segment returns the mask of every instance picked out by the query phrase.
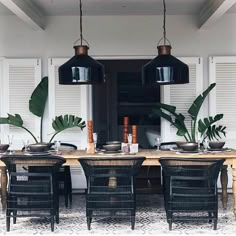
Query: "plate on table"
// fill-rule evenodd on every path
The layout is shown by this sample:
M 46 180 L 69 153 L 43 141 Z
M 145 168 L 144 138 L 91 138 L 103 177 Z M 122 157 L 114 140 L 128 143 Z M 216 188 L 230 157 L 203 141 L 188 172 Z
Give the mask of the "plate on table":
M 109 154 L 115 154 L 123 152 L 120 150 L 114 151 L 102 150 L 101 149 L 102 153 Z
M 39 156 L 51 155 L 52 154 L 48 151 L 44 151 L 46 152 L 27 152 L 26 155 Z
M 209 148 L 206 150 L 213 152 L 215 151 L 220 152 L 227 151 L 230 149 L 226 147 L 227 148 L 223 148 L 217 149 Z
M 181 153 L 199 153 L 199 151 L 198 150 L 192 151 L 179 150 L 178 152 Z

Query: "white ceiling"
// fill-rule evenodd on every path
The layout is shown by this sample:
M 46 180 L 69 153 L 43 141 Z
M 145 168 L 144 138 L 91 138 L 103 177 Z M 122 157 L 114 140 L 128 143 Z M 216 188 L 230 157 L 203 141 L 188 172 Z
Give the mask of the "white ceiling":
M 163 14 L 163 7 L 162 0 L 82 0 L 83 11 L 83 15 L 158 15 Z M 79 15 L 79 0 L 22 0 L 26 2 L 31 2 L 41 11 L 43 15 L 51 16 L 62 15 Z M 203 7 L 210 0 L 166 0 L 167 14 L 172 15 L 198 15 Z M 0 15 L 13 15 L 12 11 L 11 11 L 0 2 Z M 236 4 L 230 9 L 227 11 L 230 13 L 236 13 Z M 21 0 L 12 0 L 16 2 Z
M 46 27 L 42 16 L 61 16 L 65 15 L 70 16 L 75 15 L 79 15 L 79 0 L 0 0 L 0 15 L 16 15 L 24 21 L 37 29 L 42 29 Z M 166 0 L 167 15 L 192 15 L 199 18 L 199 28 L 214 23 L 223 15 L 227 13 L 232 13 L 236 14 L 236 0 Z M 163 15 L 163 0 L 82 0 L 83 11 L 83 15 L 150 15 Z

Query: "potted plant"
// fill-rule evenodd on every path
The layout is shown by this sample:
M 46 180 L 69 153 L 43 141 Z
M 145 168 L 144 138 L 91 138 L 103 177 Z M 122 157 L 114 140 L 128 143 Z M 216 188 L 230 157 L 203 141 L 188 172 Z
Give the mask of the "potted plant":
M 198 119 L 198 115 L 204 101 L 210 92 L 217 84 L 213 83 L 201 94 L 194 100 L 192 104 L 188 110 L 189 117 L 191 121 L 191 125 L 189 129 L 187 128 L 186 121 L 186 117 L 181 113 L 176 113 L 176 107 L 168 104 L 158 103 L 153 110 L 152 116 L 161 117 L 165 119 L 170 122 L 172 126 L 174 126 L 177 130 L 176 134 L 183 137 L 188 142 L 197 142 L 197 130 L 203 138 L 207 136 L 211 138 L 215 138 L 220 136 L 220 133 L 225 135 L 225 128 L 227 127 L 214 125 L 215 123 L 223 118 L 223 114 L 218 114 L 213 117 L 211 116 L 207 117 L 203 119 Z
M 42 143 L 43 141 L 43 121 L 46 103 L 48 96 L 48 77 L 44 77 L 38 85 L 34 90 L 29 101 L 29 109 L 33 114 L 41 118 L 40 125 L 40 137 L 38 140 L 36 137 L 28 128 L 24 126 L 24 123 L 21 116 L 18 114 L 13 115 L 9 114 L 8 113 L 8 117 L 0 117 L 0 124 L 4 124 L 13 125 L 23 129 L 30 134 L 35 141 L 35 143 Z M 48 141 L 48 143 L 51 143 L 54 137 L 59 133 L 66 129 L 76 127 L 80 128 L 82 131 L 86 126 L 85 121 L 82 121 L 82 118 L 67 114 L 67 115 L 62 116 L 57 116 L 53 119 L 52 124 L 52 126 L 55 132 L 53 133 L 51 137 Z

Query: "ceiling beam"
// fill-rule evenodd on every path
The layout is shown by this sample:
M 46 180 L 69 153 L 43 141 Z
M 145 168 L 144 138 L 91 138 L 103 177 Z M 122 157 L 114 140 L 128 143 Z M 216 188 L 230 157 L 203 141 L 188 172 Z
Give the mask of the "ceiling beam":
M 200 29 L 208 28 L 211 26 L 225 14 L 236 2 L 236 0 L 208 0 L 202 9 L 199 16 L 200 25 L 199 26 Z
M 0 0 L 0 4 L 1 3 L 5 6 L 11 11 L 18 17 L 26 23 L 34 30 L 44 30 L 45 23 L 43 15 L 41 14 L 39 9 L 34 5 L 33 5 L 31 1 L 21 0 Z

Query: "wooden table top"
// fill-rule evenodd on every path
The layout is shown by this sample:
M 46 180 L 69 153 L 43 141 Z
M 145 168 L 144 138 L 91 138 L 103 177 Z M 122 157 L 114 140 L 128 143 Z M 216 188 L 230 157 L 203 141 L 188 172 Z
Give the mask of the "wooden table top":
M 81 157 L 99 157 L 99 158 L 112 156 L 117 157 L 138 156 L 142 156 L 146 157 L 146 160 L 144 161 L 144 165 L 160 165 L 158 161 L 160 157 L 169 157 L 190 158 L 224 158 L 226 159 L 225 164 L 228 165 L 233 165 L 233 163 L 236 167 L 236 150 L 229 150 L 221 152 L 214 152 L 202 153 L 204 152 L 196 153 L 181 153 L 174 151 L 158 151 L 151 149 L 144 149 L 137 152 L 139 153 L 133 154 L 125 154 L 121 153 L 115 154 L 109 154 L 99 153 L 91 154 L 87 154 L 85 150 L 68 151 L 60 153 L 58 154 L 66 159 L 66 165 L 74 166 L 79 165 L 78 159 Z M 0 161 L 0 167 L 5 165 Z

